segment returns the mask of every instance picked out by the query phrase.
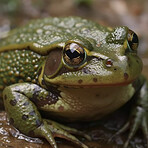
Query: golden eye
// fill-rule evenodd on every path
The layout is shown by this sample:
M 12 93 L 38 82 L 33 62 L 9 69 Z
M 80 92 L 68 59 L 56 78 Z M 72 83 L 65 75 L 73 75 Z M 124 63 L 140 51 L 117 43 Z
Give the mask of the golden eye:
M 129 48 L 133 51 L 137 51 L 136 50 L 138 47 L 139 42 L 138 37 L 136 34 L 137 33 L 135 33 L 131 30 L 129 29 L 127 38 L 128 42 L 128 44 Z
M 63 58 L 66 65 L 67 63 L 67 65 L 75 68 L 78 67 L 84 63 L 86 58 L 86 53 L 84 49 L 85 48 L 82 48 L 79 44 L 75 43 L 70 43 L 66 45 L 63 52 Z

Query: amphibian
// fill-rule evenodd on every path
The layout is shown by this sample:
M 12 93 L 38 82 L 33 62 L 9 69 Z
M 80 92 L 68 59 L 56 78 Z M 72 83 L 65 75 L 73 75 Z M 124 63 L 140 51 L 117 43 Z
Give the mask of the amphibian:
M 130 127 L 129 136 L 123 147 L 127 148 L 130 140 L 134 135 L 138 127 L 142 127 L 144 135 L 148 138 L 148 118 L 147 114 L 148 98 L 148 85 L 146 79 L 141 75 L 142 65 L 142 60 L 137 56 L 138 40 L 137 35 L 127 27 L 118 27 L 114 28 L 102 26 L 92 21 L 76 17 L 71 17 L 59 18 L 55 17 L 36 20 L 32 21 L 26 25 L 17 29 L 10 31 L 6 37 L 1 39 L 0 44 L 0 92 L 3 97 L 3 102 L 11 124 L 24 134 L 29 136 L 46 138 L 53 148 L 58 148 L 53 137 L 60 137 L 71 141 L 83 148 L 88 147 L 71 134 L 82 135 L 89 139 L 89 136 L 81 132 L 58 123 L 58 119 L 63 121 L 67 122 L 80 121 L 89 121 L 93 122 L 118 109 L 126 103 L 136 94 L 137 98 L 137 102 L 133 108 L 129 119 L 121 131 L 126 128 Z M 45 111 L 49 118 L 45 120 L 39 112 Z M 57 119 L 56 122 L 51 120 L 50 117 Z

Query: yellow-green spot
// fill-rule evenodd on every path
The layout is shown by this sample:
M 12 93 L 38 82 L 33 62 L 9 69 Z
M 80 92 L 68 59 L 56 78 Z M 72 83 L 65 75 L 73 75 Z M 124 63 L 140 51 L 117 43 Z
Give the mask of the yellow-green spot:
M 16 71 L 14 75 L 17 77 L 19 76 L 19 71 Z
M 18 82 L 20 83 L 24 82 L 21 78 Z
M 26 81 L 30 81 L 29 82 L 32 80 L 30 79 L 32 78 L 28 77 L 27 76 Z
M 9 71 L 8 74 L 10 77 L 13 73 L 13 71 Z

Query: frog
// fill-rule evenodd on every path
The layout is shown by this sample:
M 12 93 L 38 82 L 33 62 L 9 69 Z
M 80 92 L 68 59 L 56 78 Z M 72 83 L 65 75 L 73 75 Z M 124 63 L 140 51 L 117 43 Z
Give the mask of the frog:
M 120 134 L 124 131 L 129 130 L 128 138 L 124 145 L 124 148 L 128 147 L 138 128 L 142 128 L 143 133 L 148 141 L 148 102 L 148 84 L 146 78 L 141 74 L 142 68 L 142 61 L 137 52 L 139 40 L 137 34 L 125 26 L 115 27 L 108 27 L 87 19 L 74 16 L 67 17 L 51 17 L 33 20 L 27 24 L 21 27 L 11 30 L 6 36 L 1 38 L 0 43 L 0 94 L 10 123 L 23 134 L 32 137 L 39 137 L 44 138 L 48 141 L 52 148 L 58 148 L 55 137 L 63 138 L 72 142 L 78 146 L 84 148 L 89 147 L 78 139 L 77 135 L 81 136 L 91 141 L 90 135 L 79 130 L 65 125 L 64 123 L 81 121 L 86 122 L 95 122 L 119 109 L 134 97 L 136 100 L 131 110 L 128 121 L 124 125 L 115 135 Z

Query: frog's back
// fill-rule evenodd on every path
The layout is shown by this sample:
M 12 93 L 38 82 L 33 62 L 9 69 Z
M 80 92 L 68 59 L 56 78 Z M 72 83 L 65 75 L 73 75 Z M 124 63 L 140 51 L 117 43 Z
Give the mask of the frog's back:
M 0 54 L 0 97 L 2 94 L 2 92 L 5 87 L 15 83 L 24 82 L 38 83 L 38 69 L 42 62 L 42 60 L 46 57 L 42 56 L 42 58 L 39 54 L 32 52 L 33 51 L 22 49 L 24 50 L 17 50 L 2 52 Z
M 100 31 L 101 32 L 105 32 L 106 28 L 99 25 L 98 24 L 88 20 L 77 17 L 67 17 L 61 18 L 53 17 L 55 18 L 50 18 L 40 19 L 31 21 L 31 22 L 24 26 L 14 30 L 9 33 L 8 36 L 0 41 L 0 52 L 8 50 L 21 49 L 25 48 L 30 47 L 30 49 L 40 54 L 44 55 L 54 46 L 62 46 L 62 44 L 69 40 L 72 40 L 77 39 L 84 40 L 83 38 L 87 39 L 91 41 L 96 37 L 96 32 L 99 38 Z
M 49 51 L 54 48 L 59 47 L 63 47 L 66 42 L 70 40 L 79 40 L 82 44 L 84 43 L 86 48 L 89 49 L 98 44 L 90 44 L 98 41 L 103 38 L 99 36 L 103 36 L 102 33 L 106 34 L 106 28 L 101 26 L 98 24 L 88 20 L 77 17 L 69 17 L 59 18 L 55 17 L 53 18 L 49 18 L 34 20 L 22 27 L 13 30 L 8 33 L 7 37 L 0 39 L 0 94 L 5 86 L 16 83 L 21 82 L 30 82 L 37 83 L 38 79 L 38 70 Z
M 7 37 L 0 39 L 0 96 L 2 93 L 2 91 L 5 87 L 15 83 L 22 82 L 30 82 L 37 83 L 38 79 L 38 69 L 42 63 L 46 56 L 47 50 L 48 49 L 49 50 L 55 46 L 60 46 L 60 44 L 65 42 L 67 40 L 74 37 L 81 29 L 80 28 L 88 27 L 91 28 L 93 22 L 77 17 L 55 18 L 57 17 L 53 18 L 49 18 L 34 20 L 22 27 L 13 30 L 8 33 Z

